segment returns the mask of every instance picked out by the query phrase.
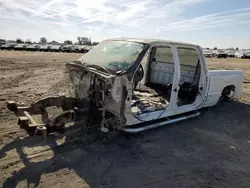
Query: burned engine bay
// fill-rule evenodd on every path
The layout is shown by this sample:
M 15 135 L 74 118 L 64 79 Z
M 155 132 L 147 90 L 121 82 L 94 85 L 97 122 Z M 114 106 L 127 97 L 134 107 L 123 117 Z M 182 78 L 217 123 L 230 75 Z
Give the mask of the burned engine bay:
M 65 65 L 68 71 L 71 80 L 75 87 L 75 97 L 83 100 L 87 101 L 89 105 L 87 108 L 93 109 L 95 107 L 98 111 L 102 111 L 104 110 L 108 100 L 110 97 L 112 90 L 114 79 L 115 78 L 110 72 L 106 72 L 100 71 L 98 69 L 90 67 L 87 67 L 80 63 L 81 62 L 75 61 L 77 62 L 68 63 Z

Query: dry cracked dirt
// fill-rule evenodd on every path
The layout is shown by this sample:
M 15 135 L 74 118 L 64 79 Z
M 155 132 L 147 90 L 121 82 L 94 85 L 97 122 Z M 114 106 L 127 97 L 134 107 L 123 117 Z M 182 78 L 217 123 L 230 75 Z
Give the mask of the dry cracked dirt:
M 17 120 L 13 113 L 7 110 L 5 103 L 9 100 L 22 101 L 28 104 L 35 100 L 51 95 L 56 95 L 69 92 L 68 79 L 64 72 L 64 63 L 79 58 L 82 54 L 55 53 L 45 52 L 26 52 L 0 51 L 0 187 L 56 187 L 60 188 L 67 187 L 78 188 L 82 187 L 107 188 L 134 188 L 193 187 L 206 188 L 233 187 L 237 188 L 250 187 L 250 83 L 250 60 L 228 59 L 208 59 L 209 69 L 244 69 L 244 76 L 243 93 L 241 98 L 236 101 L 227 103 L 221 103 L 213 109 L 205 111 L 201 119 L 196 119 L 170 125 L 142 133 L 130 136 L 119 134 L 105 144 L 98 141 L 87 144 L 82 143 L 81 131 L 73 130 L 64 134 L 52 135 L 44 140 L 41 136 L 29 137 L 17 124 Z

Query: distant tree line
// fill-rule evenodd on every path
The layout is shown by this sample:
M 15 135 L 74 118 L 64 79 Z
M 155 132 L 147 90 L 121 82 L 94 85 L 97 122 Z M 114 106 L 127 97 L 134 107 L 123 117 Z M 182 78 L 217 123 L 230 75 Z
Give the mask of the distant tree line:
M 21 38 L 17 38 L 16 41 L 16 43 L 24 43 L 31 44 L 32 43 L 30 39 L 28 39 L 25 41 L 24 42 Z

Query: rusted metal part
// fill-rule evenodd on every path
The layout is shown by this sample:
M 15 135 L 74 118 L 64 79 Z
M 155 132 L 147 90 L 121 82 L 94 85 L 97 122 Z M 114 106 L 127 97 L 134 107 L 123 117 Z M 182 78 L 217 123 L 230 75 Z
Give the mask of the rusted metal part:
M 38 135 L 36 134 L 41 133 L 44 139 L 47 137 L 47 128 L 44 126 L 40 126 L 36 127 L 36 129 L 34 135 Z
M 75 119 L 75 114 L 74 110 L 68 110 L 70 111 L 66 111 L 54 117 L 53 117 L 46 123 L 46 127 L 50 128 L 51 129 L 57 129 L 61 128 L 66 124 L 70 122 L 73 122 Z
M 18 125 L 19 125 L 21 129 L 23 129 L 30 135 L 34 135 L 34 131 L 36 130 L 36 127 L 41 126 L 45 126 L 45 124 L 39 124 L 35 123 L 37 124 L 30 123 L 29 118 L 25 116 L 22 116 L 18 117 Z
M 30 106 L 26 106 L 22 103 L 17 103 L 13 101 L 8 101 L 7 106 L 10 111 L 14 112 L 18 119 L 18 124 L 20 128 L 26 130 L 29 134 L 33 135 L 35 132 L 37 127 L 46 127 L 46 131 L 51 132 L 57 131 L 63 129 L 64 125 L 70 122 L 74 122 L 76 118 L 76 114 L 78 120 L 85 117 L 87 110 L 83 108 L 86 104 L 86 102 L 82 100 L 71 97 L 60 96 L 58 97 L 48 97 L 31 104 Z M 64 112 L 60 114 L 53 117 L 49 118 L 48 112 L 46 111 L 46 107 L 54 106 L 62 108 Z M 41 114 L 42 123 L 37 123 L 32 117 L 32 115 L 36 115 Z
M 32 124 L 38 124 L 36 122 L 30 115 L 27 111 L 24 111 L 24 114 Z
M 60 107 L 64 110 L 67 110 L 72 109 L 75 107 L 80 108 L 84 108 L 87 102 L 84 100 L 79 99 L 72 97 L 58 96 L 60 97 L 48 97 L 40 100 L 33 103 L 29 106 L 25 106 L 22 102 L 22 104 L 17 103 L 13 101 L 9 101 L 7 102 L 7 106 L 9 110 L 14 112 L 15 114 L 20 115 L 25 111 L 26 111 L 32 114 L 46 114 L 45 108 L 52 106 Z
M 48 97 L 40 100 L 33 103 L 29 106 L 25 106 L 22 102 L 22 104 L 17 103 L 13 101 L 9 101 L 7 102 L 7 106 L 10 111 L 12 111 L 17 114 L 21 114 L 25 111 L 26 111 L 32 114 L 46 114 L 45 108 L 52 106 L 55 106 L 59 108 L 61 107 L 64 111 L 67 110 L 72 109 L 75 107 L 80 108 L 80 109 L 85 107 L 87 103 L 85 100 L 83 100 L 72 97 L 58 96 L 60 97 Z
M 67 110 L 72 109 L 75 107 L 82 108 L 86 105 L 86 101 L 84 100 L 82 100 L 72 97 L 58 96 L 60 97 L 50 97 L 42 99 L 36 102 L 31 104 L 29 110 L 29 111 L 33 113 L 37 113 L 40 114 L 45 113 L 44 109 L 51 106 L 55 106 L 59 108 L 60 106 L 64 111 Z
M 19 125 L 21 129 L 25 129 L 25 127 L 29 125 L 29 120 L 26 116 L 22 116 L 18 118 L 18 125 Z
M 45 109 L 43 109 L 41 115 L 41 119 L 43 123 L 45 123 L 49 120 L 49 116 L 47 110 Z
M 15 114 L 20 116 L 24 114 L 22 113 L 27 110 L 29 107 L 24 105 L 23 103 L 17 103 L 14 101 L 8 101 L 7 104 L 7 108 L 11 111 L 15 113 Z

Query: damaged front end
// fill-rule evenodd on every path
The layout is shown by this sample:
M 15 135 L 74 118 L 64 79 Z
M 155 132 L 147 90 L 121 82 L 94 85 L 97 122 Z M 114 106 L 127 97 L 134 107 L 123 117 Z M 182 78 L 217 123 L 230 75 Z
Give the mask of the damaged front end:
M 60 96 L 58 97 L 49 97 L 33 103 L 29 106 L 11 101 L 10 100 L 6 106 L 18 116 L 18 120 L 20 127 L 24 129 L 31 134 L 36 133 L 37 128 L 40 130 L 47 130 L 47 132 L 53 132 L 64 128 L 65 124 L 69 122 L 81 122 L 81 127 L 96 127 L 102 131 L 107 132 L 112 129 L 121 130 L 127 123 L 127 114 L 131 112 L 131 103 L 133 90 L 135 86 L 142 78 L 143 74 L 138 79 L 134 79 L 134 75 L 139 66 L 141 61 L 149 46 L 143 43 L 119 40 L 107 40 L 102 42 L 91 50 L 78 60 L 64 64 L 71 81 L 74 86 L 75 96 L 71 97 Z M 63 113 L 53 117 L 49 117 L 46 107 L 55 106 L 62 109 Z M 32 116 L 37 114 L 41 115 L 41 123 L 37 123 Z
M 94 124 L 99 124 L 102 131 L 106 132 L 110 129 L 118 129 L 122 126 L 125 125 L 126 121 L 124 114 L 125 106 L 125 99 L 128 93 L 127 88 L 127 76 L 118 76 L 115 72 L 96 65 L 88 65 L 83 63 L 79 61 L 74 61 L 65 65 L 69 73 L 71 81 L 72 81 L 75 87 L 75 92 L 76 98 L 80 100 L 85 101 L 86 106 L 85 107 L 87 113 L 86 120 L 86 126 L 91 126 Z
M 106 69 L 98 66 L 85 64 L 80 61 L 75 61 L 65 64 L 66 69 L 72 83 L 73 83 L 75 91 L 75 97 L 70 97 L 62 96 L 48 97 L 35 102 L 28 106 L 22 103 L 11 101 L 6 102 L 9 110 L 13 111 L 18 118 L 18 124 L 20 128 L 26 130 L 31 135 L 36 134 L 38 130 L 41 132 L 46 130 L 46 133 L 57 132 L 63 130 L 66 124 L 72 122 L 81 122 L 81 126 L 87 127 L 91 127 L 95 126 L 104 132 L 107 132 L 111 129 L 118 129 L 124 125 L 125 125 L 126 121 L 124 114 L 125 106 L 125 99 L 128 92 L 125 86 L 123 85 L 126 80 L 126 76 L 118 76 L 113 74 Z M 53 106 L 63 109 L 61 114 L 51 117 L 50 118 L 46 108 Z M 41 123 L 38 123 L 31 115 L 41 115 Z

